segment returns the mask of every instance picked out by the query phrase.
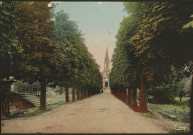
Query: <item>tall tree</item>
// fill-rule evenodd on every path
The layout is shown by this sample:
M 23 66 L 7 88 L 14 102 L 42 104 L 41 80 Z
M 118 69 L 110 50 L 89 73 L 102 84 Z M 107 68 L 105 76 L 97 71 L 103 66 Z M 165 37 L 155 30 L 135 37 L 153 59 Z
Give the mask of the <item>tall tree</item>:
M 149 87 L 159 85 L 166 80 L 171 77 L 172 70 L 171 66 L 173 65 L 177 68 L 183 68 L 185 63 L 186 63 L 192 58 L 191 54 L 189 50 L 192 50 L 191 41 L 190 35 L 192 35 L 189 30 L 182 29 L 183 25 L 184 25 L 190 20 L 189 16 L 193 13 L 191 9 L 192 8 L 190 3 L 183 3 L 161 2 L 155 2 L 145 13 L 144 18 L 141 23 L 140 28 L 135 36 L 131 39 L 134 45 L 135 45 L 136 51 L 135 55 L 139 58 L 141 62 L 144 66 L 143 71 L 143 82 L 145 81 L 144 86 Z M 186 56 L 178 51 L 183 50 L 188 53 Z M 183 11 L 183 17 L 181 14 Z M 190 41 L 189 43 L 185 41 Z
M 1 26 L 0 33 L 0 71 L 0 80 L 1 82 L 4 77 L 9 78 L 10 74 L 11 62 L 12 58 L 22 52 L 22 49 L 19 43 L 18 42 L 17 38 L 14 34 L 15 28 L 15 20 L 14 22 L 15 16 L 15 10 L 17 3 L 18 2 L 10 1 L 3 1 L 0 6 L 0 28 Z
M 130 38 L 135 35 L 140 25 L 142 19 L 142 15 L 141 11 L 143 10 L 144 3 L 124 3 L 129 13 L 129 16 L 124 18 L 120 26 L 117 37 L 116 50 L 114 54 L 113 61 L 113 66 L 111 74 L 110 73 L 111 87 L 114 83 L 120 82 L 120 83 L 124 88 L 128 88 L 129 95 L 128 100 L 129 103 L 133 103 L 133 106 L 136 106 L 136 89 L 141 87 L 140 86 L 140 82 L 139 80 L 141 73 L 142 68 L 143 70 L 143 66 L 135 55 L 135 48 L 131 41 L 130 43 Z M 143 9 L 138 9 L 138 11 L 136 11 L 137 7 L 141 7 Z M 131 101 L 130 97 L 134 100 L 130 102 Z M 120 79 L 123 81 L 118 81 L 118 79 Z M 133 6 L 137 6 L 134 9 Z M 141 104 L 140 102 L 140 106 L 142 106 Z M 132 97 L 130 96 L 133 95 Z
M 180 70 L 184 68 L 185 64 L 189 62 L 192 58 L 191 49 L 192 51 L 192 38 L 190 38 L 192 34 L 192 29 L 183 29 L 183 25 L 190 21 L 190 16 L 192 13 L 192 3 L 183 3 L 161 2 L 125 2 L 125 8 L 130 15 L 129 19 L 124 19 L 120 27 L 117 40 L 117 44 L 115 52 L 113 59 L 113 67 L 110 76 L 111 81 L 111 85 L 121 86 L 129 86 L 133 83 L 132 78 L 137 82 L 137 78 L 141 77 L 140 86 L 139 83 L 135 83 L 135 85 L 141 88 L 140 93 L 139 110 L 142 112 L 147 112 L 147 107 L 146 98 L 147 90 L 152 87 L 161 85 L 168 79 L 172 79 L 172 66 Z M 180 52 L 182 50 L 188 53 L 187 56 Z M 131 83 L 123 83 L 127 81 Z M 133 65 L 133 71 L 131 70 Z M 181 15 L 183 12 L 183 16 Z
M 95 82 L 101 79 L 102 80 L 98 74 L 100 74 L 99 71 L 98 66 L 92 57 L 92 56 L 88 51 L 87 47 L 85 46 L 83 37 L 81 33 L 82 32 L 78 30 L 78 27 L 74 21 L 70 20 L 69 19 L 69 15 L 65 13 L 63 12 L 65 11 L 60 11 L 56 13 L 55 20 L 55 27 L 54 31 L 55 35 L 57 35 L 55 39 L 56 44 L 58 45 L 63 55 L 67 57 L 71 67 L 67 74 L 61 74 L 61 81 L 58 83 L 61 85 L 65 85 L 69 87 L 74 87 L 78 90 L 85 89 L 88 91 L 88 87 L 89 88 L 94 85 L 95 87 L 94 87 L 96 90 Z M 99 88 L 98 86 L 97 90 L 100 89 L 100 81 L 98 82 Z M 96 73 L 94 72 L 98 73 L 92 79 L 92 76 Z
M 52 15 L 50 11 L 52 7 L 48 7 L 48 2 L 19 2 L 16 9 L 16 35 L 20 44 L 22 45 L 23 51 L 21 57 L 17 57 L 14 59 L 13 72 L 16 73 L 14 77 L 24 79 L 25 81 L 32 82 L 38 80 L 41 84 L 41 96 L 40 109 L 46 109 L 46 84 L 51 81 L 52 81 L 57 77 L 55 77 L 60 69 L 62 63 L 65 63 L 66 60 L 49 37 L 50 36 L 48 33 L 51 27 L 52 22 L 51 21 Z

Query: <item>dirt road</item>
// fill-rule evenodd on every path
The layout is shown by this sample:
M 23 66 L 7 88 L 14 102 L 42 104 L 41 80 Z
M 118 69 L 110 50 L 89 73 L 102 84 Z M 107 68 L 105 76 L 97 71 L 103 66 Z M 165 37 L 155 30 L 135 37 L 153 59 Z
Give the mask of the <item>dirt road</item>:
M 146 118 L 142 116 L 138 113 L 136 113 L 129 109 L 127 105 L 123 103 L 110 94 L 109 90 L 105 91 L 105 92 L 80 101 L 68 104 L 63 105 L 52 110 L 33 117 L 28 117 L 9 120 L 3 120 L 2 123 L 3 124 L 2 129 L 2 133 L 167 133 L 167 131 L 163 130 L 161 126 L 154 120 Z

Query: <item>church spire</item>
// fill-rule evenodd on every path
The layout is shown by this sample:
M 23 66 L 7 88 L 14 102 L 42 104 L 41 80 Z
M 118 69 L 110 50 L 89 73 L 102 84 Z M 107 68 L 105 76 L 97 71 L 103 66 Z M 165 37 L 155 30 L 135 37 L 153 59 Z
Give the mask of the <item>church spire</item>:
M 106 51 L 104 63 L 104 71 L 108 71 L 109 69 L 109 65 L 110 63 L 108 55 L 108 49 L 107 47 Z
M 104 60 L 104 71 L 102 72 L 103 82 L 103 89 L 109 88 L 109 80 L 110 66 L 110 62 L 108 54 L 108 48 L 107 46 Z
M 108 54 L 108 49 L 107 47 L 105 57 L 105 61 L 107 61 L 109 59 Z

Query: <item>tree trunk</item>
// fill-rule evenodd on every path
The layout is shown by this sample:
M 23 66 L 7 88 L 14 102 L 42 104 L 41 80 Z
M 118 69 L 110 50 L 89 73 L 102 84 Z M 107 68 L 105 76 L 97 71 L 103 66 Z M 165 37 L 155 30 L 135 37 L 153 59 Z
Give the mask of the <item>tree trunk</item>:
M 120 89 L 120 98 L 123 103 L 123 91 L 124 90 Z
M 126 103 L 126 91 L 127 90 L 123 89 L 123 102 Z
M 144 113 L 148 112 L 147 105 L 147 89 L 144 78 L 142 75 L 141 82 L 141 87 L 139 97 L 139 111 Z
M 72 101 L 75 101 L 75 95 L 74 88 L 72 88 Z
M 87 90 L 85 90 L 85 92 L 84 97 L 87 98 Z
M 193 134 L 193 76 L 192 74 L 191 81 L 191 89 L 190 92 L 191 90 L 190 97 L 190 133 Z
M 128 89 L 128 105 L 131 105 L 132 100 L 131 97 L 132 99 L 131 93 L 131 89 Z
M 122 102 L 122 89 L 119 90 L 120 96 L 119 94 L 119 98 Z
M 180 99 L 180 103 L 182 99 L 182 98 L 181 96 Z
M 69 89 L 67 85 L 66 84 L 65 95 L 66 103 L 70 102 L 69 101 Z
M 83 90 L 83 100 L 85 97 L 85 90 Z
M 119 90 L 117 87 L 116 92 L 116 98 L 118 98 Z
M 119 99 L 121 99 L 121 89 L 119 89 Z
M 80 90 L 80 99 L 83 99 L 83 92 L 84 91 Z
M 88 97 L 88 89 L 86 92 L 86 97 Z
M 116 97 L 116 87 L 113 91 L 114 96 Z
M 119 89 L 117 87 L 116 92 L 116 98 L 120 97 L 119 96 Z
M 137 98 L 136 100 L 137 92 L 137 90 L 136 89 L 132 89 L 131 91 L 132 99 L 132 107 L 135 108 L 136 108 L 137 104 L 137 100 L 136 102 Z
M 80 96 L 79 89 L 76 89 L 77 101 L 80 100 Z
M 126 102 L 128 105 L 128 88 L 126 88 Z
M 83 90 L 83 99 L 84 99 L 86 95 L 85 94 L 85 90 Z
M 118 87 L 115 92 L 115 97 L 118 98 Z
M 40 103 L 40 110 L 45 110 L 46 108 L 46 83 L 45 79 L 41 79 L 40 84 L 41 82 L 41 90 Z
M 125 104 L 126 100 L 126 98 L 125 100 L 126 96 L 125 89 L 123 89 L 123 101 Z
M 122 89 L 119 89 L 119 98 L 122 102 Z

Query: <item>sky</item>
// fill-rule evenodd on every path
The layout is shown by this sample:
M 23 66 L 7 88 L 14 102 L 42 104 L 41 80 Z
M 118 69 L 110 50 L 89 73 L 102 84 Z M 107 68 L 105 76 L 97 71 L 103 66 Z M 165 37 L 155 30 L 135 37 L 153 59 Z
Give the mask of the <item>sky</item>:
M 56 2 L 55 12 L 57 12 L 61 10 L 64 10 L 64 12 L 69 14 L 71 20 L 75 21 L 77 23 L 79 30 L 81 30 L 84 35 L 85 41 L 85 43 L 88 48 L 89 52 L 91 52 L 92 53 L 94 58 L 101 68 L 100 69 L 101 72 L 104 68 L 104 59 L 106 50 L 108 47 L 108 52 L 110 60 L 112 57 L 113 51 L 115 47 L 116 41 L 116 35 L 118 31 L 121 22 L 124 16 L 128 16 L 127 12 L 125 10 L 124 12 L 124 7 L 123 2 Z

